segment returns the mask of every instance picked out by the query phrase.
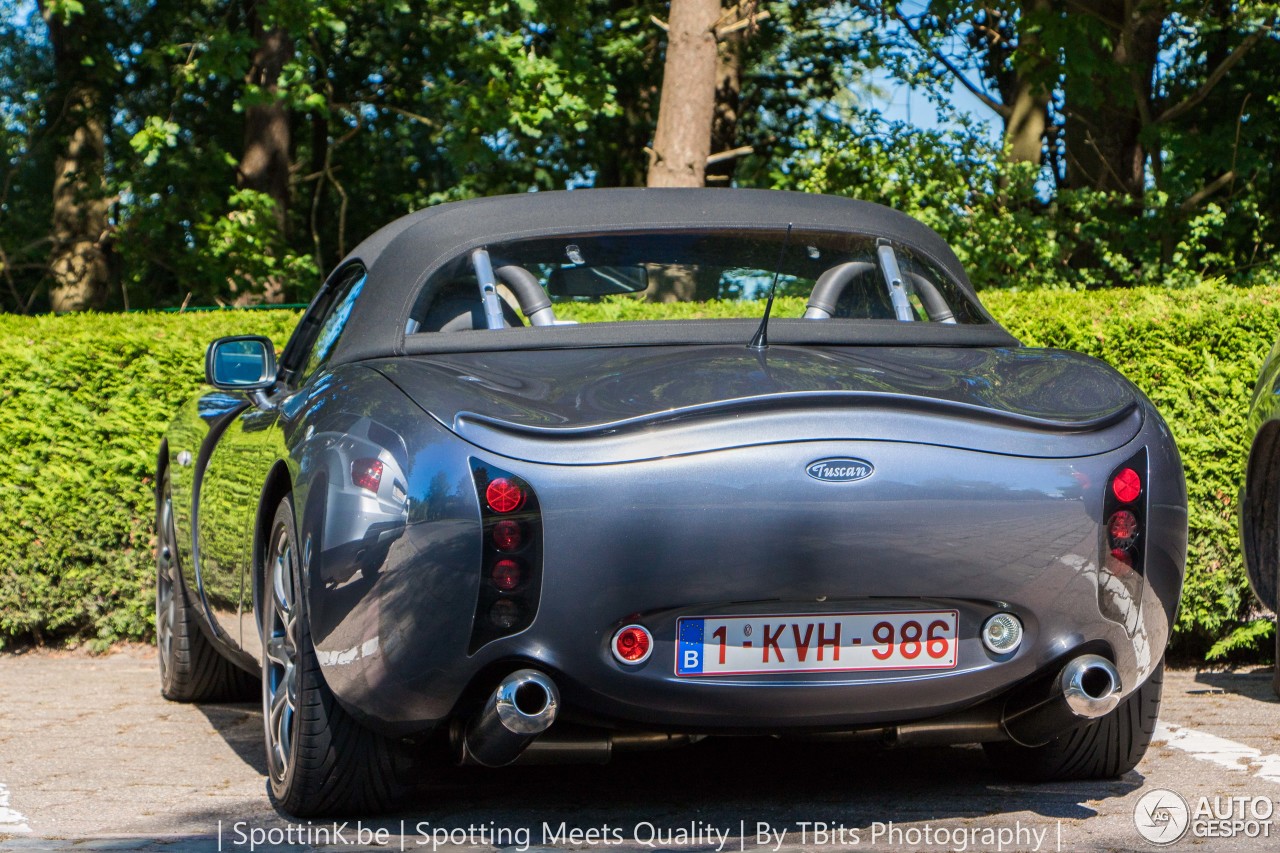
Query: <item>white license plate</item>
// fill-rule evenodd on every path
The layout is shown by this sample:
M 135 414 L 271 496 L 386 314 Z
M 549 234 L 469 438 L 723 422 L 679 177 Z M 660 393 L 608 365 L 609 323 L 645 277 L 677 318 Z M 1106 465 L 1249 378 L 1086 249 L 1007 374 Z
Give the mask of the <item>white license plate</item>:
M 956 667 L 958 611 L 948 611 L 898 612 L 808 615 L 770 615 L 731 617 L 686 617 L 678 619 L 676 653 L 676 675 L 697 676 L 759 673 L 923 669 L 944 669 Z

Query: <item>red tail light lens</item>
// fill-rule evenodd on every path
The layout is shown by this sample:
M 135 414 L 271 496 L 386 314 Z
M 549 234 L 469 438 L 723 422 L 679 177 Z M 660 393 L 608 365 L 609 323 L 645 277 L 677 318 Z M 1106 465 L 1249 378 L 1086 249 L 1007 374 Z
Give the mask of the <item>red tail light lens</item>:
M 516 511 L 525 503 L 526 497 L 524 490 L 518 485 L 505 478 L 498 478 L 491 481 L 486 488 L 485 495 L 488 505 L 496 512 L 504 514 Z
M 494 566 L 491 575 L 494 585 L 499 589 L 505 591 L 511 591 L 519 587 L 523 579 L 523 569 L 517 561 L 509 559 L 505 559 L 497 562 Z
M 542 585 L 542 513 L 538 492 L 532 484 L 519 475 L 473 457 L 471 461 L 475 497 L 480 509 L 480 559 L 476 567 L 478 586 L 469 650 L 472 654 L 487 643 L 523 630 L 531 625 L 538 611 Z
M 524 542 L 524 536 L 520 523 L 513 520 L 502 520 L 495 524 L 492 531 L 492 537 L 494 545 L 499 551 L 510 552 L 519 550 Z
M 1138 520 L 1134 513 L 1127 510 L 1120 510 L 1112 515 L 1108 523 L 1108 533 L 1113 547 L 1121 548 L 1129 546 L 1136 540 L 1139 530 Z
M 1120 470 L 1112 480 L 1111 487 L 1116 498 L 1123 503 L 1132 503 L 1138 498 L 1142 490 L 1142 483 L 1139 474 L 1131 468 L 1126 467 Z
M 1125 567 L 1132 568 L 1133 564 L 1133 558 L 1129 551 L 1123 548 L 1114 548 L 1111 552 L 1111 558 Z
M 364 458 L 351 461 L 351 477 L 354 485 L 374 493 L 378 491 L 383 471 L 383 463 L 375 458 Z
M 636 664 L 645 661 L 652 651 L 652 639 L 650 633 L 640 625 L 628 625 L 616 633 L 612 644 L 614 656 L 623 663 Z

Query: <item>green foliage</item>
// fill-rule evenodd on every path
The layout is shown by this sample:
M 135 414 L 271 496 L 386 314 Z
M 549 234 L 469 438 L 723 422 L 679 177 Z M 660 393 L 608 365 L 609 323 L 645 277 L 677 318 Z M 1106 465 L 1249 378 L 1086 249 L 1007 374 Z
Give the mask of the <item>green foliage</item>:
M 1213 645 L 1205 656 L 1209 661 L 1243 657 L 1256 659 L 1260 653 L 1264 656 L 1274 648 L 1271 644 L 1274 638 L 1276 626 L 1274 619 L 1263 618 L 1254 620 L 1240 627 Z
M 957 115 L 952 130 L 929 130 L 887 120 L 876 112 L 859 112 L 808 135 L 802 148 L 774 174 L 774 187 L 850 196 L 887 205 L 914 216 L 935 229 L 955 249 L 977 288 L 1037 289 L 1092 288 L 1118 284 L 1128 286 L 1189 287 L 1229 270 L 1238 284 L 1269 280 L 1275 274 L 1266 264 L 1273 248 L 1265 234 L 1269 221 L 1259 203 L 1245 199 L 1226 206 L 1211 202 L 1193 211 L 1182 211 L 1166 192 L 1148 192 L 1139 211 L 1117 194 L 1087 189 L 1063 189 L 1048 197 L 1037 167 L 1006 162 L 969 121 Z M 1239 244 L 1225 245 L 1222 238 L 1232 227 L 1240 234 L 1239 216 L 1249 228 L 1246 250 L 1260 264 L 1250 269 L 1236 268 Z
M 8 462 L 0 487 L 0 609 L 0 646 L 15 639 L 49 641 L 73 638 L 99 644 L 147 636 L 153 619 L 153 481 L 159 437 L 181 403 L 203 383 L 203 349 L 220 335 L 254 332 L 269 334 L 281 347 L 297 318 L 293 311 L 142 315 L 0 316 L 0 447 Z
M 200 387 L 203 349 L 213 337 L 234 333 L 264 332 L 282 345 L 297 316 L 288 312 L 218 312 L 193 314 L 0 318 L 0 444 L 10 464 L 0 483 L 0 617 L 0 642 L 83 640 L 104 643 L 121 638 L 147 638 L 151 629 L 153 475 L 158 439 L 179 405 Z M 1166 416 L 1181 451 L 1188 477 L 1190 538 L 1187 582 L 1175 629 L 1175 645 L 1183 654 L 1241 654 L 1266 638 L 1245 579 L 1236 532 L 1236 498 L 1248 450 L 1245 414 L 1260 364 L 1280 328 L 1280 287 L 1232 288 L 1209 285 L 1177 291 L 1153 288 L 1088 292 L 988 292 L 983 301 L 1027 345 L 1072 348 L 1108 361 L 1140 387 Z M 691 307 L 619 300 L 603 305 L 558 305 L 558 313 L 584 320 L 685 316 Z M 730 302 L 692 307 L 705 316 L 757 316 L 759 304 Z M 801 314 L 801 299 L 783 296 L 775 307 L 778 317 Z

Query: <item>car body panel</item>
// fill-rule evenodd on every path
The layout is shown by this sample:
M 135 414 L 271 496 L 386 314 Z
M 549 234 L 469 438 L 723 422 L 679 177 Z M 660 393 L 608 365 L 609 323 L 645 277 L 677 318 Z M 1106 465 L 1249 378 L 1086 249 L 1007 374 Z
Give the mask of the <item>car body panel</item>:
M 563 464 L 617 462 L 759 442 L 810 440 L 835 437 L 892 439 L 1030 456 L 1089 455 L 1110 450 L 1133 437 L 1141 423 L 1134 389 L 1105 364 L 1078 354 L 1049 350 L 918 347 L 774 347 L 763 358 L 742 347 L 703 346 L 469 354 L 372 361 L 372 365 L 461 437 L 502 455 Z M 739 428 L 742 418 L 751 418 L 751 430 Z M 649 440 L 659 430 L 663 441 Z
M 1167 440 L 1163 425 L 1150 409 L 1141 434 L 1109 452 L 1085 457 L 1045 460 L 885 440 L 783 441 L 627 463 L 570 466 L 529 463 L 459 444 L 432 420 L 429 442 L 409 460 L 430 460 L 429 475 L 410 465 L 410 501 L 425 500 L 440 487 L 437 465 L 457 466 L 475 456 L 518 474 L 537 490 L 545 527 L 543 604 L 531 629 L 467 655 L 476 579 L 456 576 L 457 562 L 472 562 L 480 509 L 468 484 L 457 484 L 441 523 L 411 524 L 374 584 L 312 592 L 325 635 L 316 644 L 333 690 L 371 722 L 394 732 L 447 716 L 475 673 L 505 660 L 534 661 L 563 678 L 566 701 L 596 717 L 637 725 L 667 722 L 693 728 L 715 725 L 701 709 L 704 691 L 716 691 L 740 727 L 846 726 L 911 717 L 974 703 L 1075 647 L 1100 640 L 1112 648 L 1126 685 L 1136 686 L 1156 665 L 1169 634 L 1186 541 L 1185 488 L 1176 449 L 1152 461 L 1149 538 L 1162 544 L 1149 550 L 1145 577 L 1118 579 L 1099 564 L 1102 504 L 1099 484 L 1138 447 Z M 959 608 L 966 640 L 958 670 L 939 674 L 854 673 L 715 679 L 715 687 L 691 685 L 673 675 L 674 624 L 678 616 L 752 612 L 817 613 L 936 607 Z M 1028 621 L 1029 639 L 1014 660 L 994 663 L 975 638 L 979 617 L 1008 607 Z M 628 671 L 612 659 L 606 644 L 613 631 L 638 618 L 654 631 L 658 646 L 641 673 Z M 836 456 L 872 461 L 876 472 L 861 482 L 820 483 L 805 475 L 807 463 Z M 752 686 L 802 684 L 804 701 L 783 690 L 776 705 L 760 699 Z M 964 598 L 938 598 L 938 589 L 964 589 Z M 919 681 L 936 682 L 922 699 Z
M 281 496 L 291 494 L 302 557 L 303 588 L 314 646 L 326 684 L 356 720 L 388 735 L 426 735 L 467 714 L 501 675 L 526 665 L 548 672 L 561 689 L 565 719 L 597 726 L 695 732 L 845 730 L 928 718 L 997 698 L 1082 652 L 1100 653 L 1114 662 L 1127 695 L 1160 665 L 1185 571 L 1186 486 L 1174 439 L 1151 403 L 1111 367 L 1075 353 L 1023 348 L 994 322 L 949 327 L 937 323 L 782 321 L 768 349 L 747 350 L 756 321 L 631 324 L 406 334 L 405 317 L 433 268 L 486 241 L 587 227 L 775 227 L 778 221 L 897 236 L 972 291 L 951 250 L 921 224 L 874 206 L 791 194 L 605 191 L 580 198 L 490 199 L 411 215 L 361 244 L 330 278 L 282 355 L 280 381 L 264 395 L 210 392 L 184 406 L 165 438 L 185 582 L 205 600 L 208 629 L 223 653 L 247 668 L 262 660 L 256 626 L 263 537 Z M 954 609 L 959 615 L 959 661 L 947 670 L 778 673 L 681 679 L 674 670 L 676 627 L 680 617 L 899 612 Z M 481 472 L 501 471 L 528 484 L 536 498 L 537 604 L 527 628 L 477 643 L 487 543 Z M 1118 468 L 1145 458 L 1140 572 L 1115 563 L 1105 542 L 1106 491 Z M 338 283 L 361 278 L 362 288 L 324 358 L 309 357 Z M 1015 654 L 990 654 L 978 638 L 983 620 L 1000 611 L 1020 616 L 1027 635 Z M 655 652 L 640 666 L 622 665 L 609 650 L 612 633 L 636 621 L 653 630 Z M 865 463 L 856 476 L 823 480 L 808 473 L 823 459 Z M 352 470 L 373 460 L 381 474 L 376 484 L 358 484 Z

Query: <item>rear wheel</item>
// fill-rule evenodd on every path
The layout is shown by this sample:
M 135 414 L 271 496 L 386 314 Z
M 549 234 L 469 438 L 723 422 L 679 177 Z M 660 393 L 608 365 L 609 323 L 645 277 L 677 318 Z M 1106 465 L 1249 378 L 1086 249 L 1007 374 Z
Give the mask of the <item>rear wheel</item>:
M 394 806 L 406 790 L 399 780 L 402 759 L 396 743 L 359 725 L 339 705 L 323 679 L 312 642 L 302 586 L 302 569 L 309 555 L 299 547 L 291 498 L 283 498 L 274 516 L 264 556 L 263 635 L 264 660 L 262 686 L 266 746 L 271 793 L 283 810 L 298 817 L 381 811 Z
M 1154 732 L 1161 700 L 1164 664 L 1162 660 L 1146 682 L 1109 713 L 1090 723 L 1039 747 L 1025 747 L 1009 741 L 983 744 L 989 763 L 1000 773 L 1020 780 L 1034 782 L 1115 778 L 1133 769 L 1146 752 Z
M 189 702 L 248 699 L 254 695 L 254 678 L 218 653 L 199 627 L 200 614 L 188 595 L 180 571 L 170 483 L 167 468 L 160 475 L 156 530 L 157 536 L 156 634 L 162 693 L 166 699 Z

